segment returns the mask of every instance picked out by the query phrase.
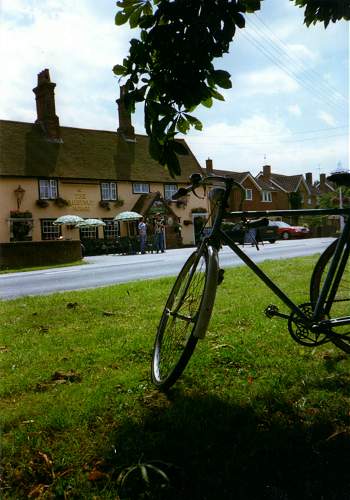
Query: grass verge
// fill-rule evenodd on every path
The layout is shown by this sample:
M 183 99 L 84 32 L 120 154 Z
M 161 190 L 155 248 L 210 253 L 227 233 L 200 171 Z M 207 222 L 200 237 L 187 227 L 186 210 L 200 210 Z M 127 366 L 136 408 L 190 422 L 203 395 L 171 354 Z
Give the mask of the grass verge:
M 206 339 L 200 342 L 182 378 L 168 394 L 159 393 L 150 385 L 149 368 L 155 328 L 172 280 L 167 278 L 100 289 L 21 299 L 0 303 L 2 321 L 0 353 L 2 375 L 0 408 L 2 435 L 2 499 L 41 498 L 205 500 L 230 499 L 349 499 L 350 483 L 350 389 L 349 358 L 331 344 L 311 349 L 298 345 L 289 337 L 284 320 L 269 320 L 262 313 L 266 305 L 275 301 L 271 294 L 247 269 L 237 268 L 225 272 L 225 280 L 219 288 L 213 316 Z M 263 268 L 300 303 L 307 301 L 307 289 L 314 257 L 263 264 Z

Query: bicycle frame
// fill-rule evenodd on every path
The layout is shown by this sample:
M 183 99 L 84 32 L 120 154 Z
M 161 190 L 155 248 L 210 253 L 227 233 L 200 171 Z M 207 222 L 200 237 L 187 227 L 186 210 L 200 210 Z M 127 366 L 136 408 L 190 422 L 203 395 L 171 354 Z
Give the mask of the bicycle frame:
M 350 316 L 328 320 L 322 320 L 329 313 L 347 262 L 350 252 L 350 209 L 326 209 L 292 210 L 252 211 L 227 212 L 225 208 L 227 204 L 228 197 L 234 182 L 229 187 L 225 179 L 226 187 L 222 200 L 218 204 L 218 209 L 214 219 L 211 233 L 203 239 L 218 249 L 222 243 L 228 245 L 231 249 L 271 290 L 288 308 L 296 314 L 299 319 L 312 328 L 318 328 L 319 332 L 329 333 L 330 328 L 350 324 Z M 223 219 L 227 220 L 265 217 L 290 216 L 320 216 L 323 215 L 344 215 L 348 217 L 339 240 L 329 269 L 313 312 L 311 319 L 307 317 L 300 307 L 291 300 L 262 270 L 238 245 L 221 227 Z M 279 312 L 278 316 L 288 318 L 290 317 Z

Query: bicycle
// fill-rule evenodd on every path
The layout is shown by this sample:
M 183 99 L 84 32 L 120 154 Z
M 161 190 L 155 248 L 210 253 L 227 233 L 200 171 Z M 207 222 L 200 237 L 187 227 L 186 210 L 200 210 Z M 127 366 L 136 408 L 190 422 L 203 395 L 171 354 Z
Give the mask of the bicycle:
M 196 193 L 196 188 L 212 185 L 208 195 L 213 208 L 211 217 L 212 225 L 210 229 L 206 228 L 196 249 L 188 258 L 176 279 L 165 305 L 157 331 L 153 350 L 151 374 L 153 383 L 160 389 L 165 390 L 170 388 L 179 378 L 189 361 L 199 339 L 204 339 L 214 304 L 217 286 L 223 281 L 224 270 L 220 269 L 218 253 L 223 244 L 228 245 L 231 249 L 272 291 L 289 308 L 289 313 L 282 313 L 273 303 L 266 307 L 265 312 L 268 318 L 278 317 L 287 320 L 289 332 L 295 341 L 305 346 L 318 346 L 330 341 L 344 351 L 350 354 L 350 318 L 349 314 L 350 290 L 350 208 L 297 210 L 241 211 L 231 212 L 227 211 L 230 194 L 233 188 L 243 188 L 231 178 L 213 175 L 203 177 L 199 174 L 193 174 L 190 179 L 191 185 L 186 188 L 180 188 L 172 199 L 177 199 L 191 192 Z M 251 228 L 260 228 L 268 225 L 268 217 L 284 216 L 301 215 L 338 215 L 347 218 L 344 227 L 340 235 L 321 255 L 316 264 L 310 282 L 310 302 L 297 305 L 252 260 L 222 228 L 223 221 L 240 219 L 241 225 L 247 233 Z M 340 173 L 331 175 L 331 180 L 339 185 L 350 186 L 350 174 Z M 213 187 L 213 183 L 221 183 L 221 187 Z

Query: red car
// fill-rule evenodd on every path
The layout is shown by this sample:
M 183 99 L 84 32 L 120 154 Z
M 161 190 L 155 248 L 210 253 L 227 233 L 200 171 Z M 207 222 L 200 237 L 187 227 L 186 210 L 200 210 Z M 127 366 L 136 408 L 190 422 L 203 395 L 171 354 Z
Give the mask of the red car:
M 301 226 L 292 226 L 282 221 L 269 221 L 269 226 L 277 228 L 277 232 L 282 239 L 286 239 L 298 237 L 302 238 L 309 236 L 310 231 L 307 227 Z

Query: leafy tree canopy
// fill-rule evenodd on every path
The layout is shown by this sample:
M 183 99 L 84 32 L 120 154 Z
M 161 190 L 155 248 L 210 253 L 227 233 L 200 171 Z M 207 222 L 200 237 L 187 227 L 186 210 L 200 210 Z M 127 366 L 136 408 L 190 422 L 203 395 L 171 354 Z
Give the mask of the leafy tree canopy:
M 334 192 L 325 193 L 320 196 L 319 200 L 319 204 L 320 208 L 335 208 L 339 207 L 341 198 L 343 208 L 350 208 L 350 188 L 341 187 L 341 197 L 340 194 L 339 188 Z
M 185 134 L 193 127 L 198 130 L 202 130 L 202 123 L 192 114 L 196 107 L 202 105 L 210 108 L 215 100 L 225 100 L 219 89 L 229 89 L 232 85 L 229 73 L 223 69 L 214 68 L 213 61 L 229 51 L 229 46 L 237 30 L 245 27 L 245 15 L 259 10 L 263 0 L 123 0 L 116 3 L 120 9 L 116 15 L 115 21 L 118 26 L 129 22 L 130 27 L 140 29 L 140 37 L 131 39 L 128 56 L 113 68 L 114 73 L 122 78 L 125 85 L 125 105 L 130 112 L 134 112 L 136 102 L 144 102 L 145 129 L 150 139 L 150 155 L 169 169 L 170 175 L 175 176 L 181 173 L 178 155 L 187 154 L 187 149 L 175 139 L 179 132 Z M 308 26 L 312 23 L 323 22 L 325 26 L 340 19 L 350 20 L 350 0 L 293 0 L 298 7 L 305 8 L 304 21 Z

